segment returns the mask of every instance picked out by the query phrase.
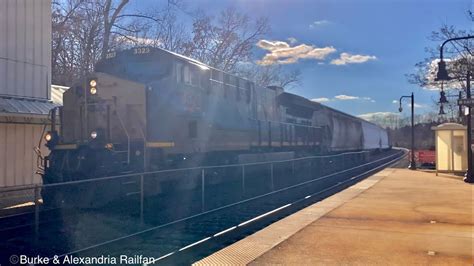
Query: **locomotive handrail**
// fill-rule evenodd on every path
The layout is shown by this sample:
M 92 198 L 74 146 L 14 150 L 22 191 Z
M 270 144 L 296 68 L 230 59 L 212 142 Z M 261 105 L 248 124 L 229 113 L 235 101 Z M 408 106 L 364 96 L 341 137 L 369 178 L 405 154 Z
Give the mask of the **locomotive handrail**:
M 121 175 L 102 177 L 80 180 L 48 184 L 44 184 L 43 187 L 54 187 L 64 185 L 69 185 L 85 183 L 97 181 L 101 181 L 115 179 L 119 178 L 132 177 L 141 175 L 145 175 L 185 171 L 197 170 L 210 169 L 232 167 L 236 167 L 249 166 L 269 164 L 273 164 L 304 160 L 322 158 L 326 158 L 335 157 L 352 154 L 359 154 L 368 153 L 371 151 L 360 151 L 356 152 L 349 152 L 331 155 L 323 155 L 303 157 L 292 159 L 274 161 L 262 162 L 251 163 L 237 164 L 232 164 L 212 166 L 206 166 L 186 168 L 169 169 L 147 172 L 140 172 Z
M 142 127 L 140 125 L 139 130 L 140 128 L 140 132 L 144 142 L 143 145 L 143 163 L 144 171 L 146 168 L 146 148 L 147 140 L 144 132 Z
M 44 157 L 42 155 L 40 148 L 35 146 L 33 149 L 37 156 L 37 168 L 42 171 L 44 171 L 43 163 L 44 161 Z
M 123 129 L 127 137 L 127 164 L 131 163 L 130 162 L 130 137 L 128 132 L 118 112 L 116 112 L 116 114 Z

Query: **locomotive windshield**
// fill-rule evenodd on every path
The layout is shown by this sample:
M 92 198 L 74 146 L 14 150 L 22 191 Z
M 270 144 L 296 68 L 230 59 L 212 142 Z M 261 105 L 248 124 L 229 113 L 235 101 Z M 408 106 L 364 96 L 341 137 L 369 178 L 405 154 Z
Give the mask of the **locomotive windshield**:
M 96 66 L 95 71 L 109 74 L 131 80 L 141 82 L 149 82 L 155 80 L 160 80 L 172 74 L 172 62 L 167 54 L 148 47 L 143 47 L 119 52 L 112 52 L 107 54 L 106 58 L 99 62 Z

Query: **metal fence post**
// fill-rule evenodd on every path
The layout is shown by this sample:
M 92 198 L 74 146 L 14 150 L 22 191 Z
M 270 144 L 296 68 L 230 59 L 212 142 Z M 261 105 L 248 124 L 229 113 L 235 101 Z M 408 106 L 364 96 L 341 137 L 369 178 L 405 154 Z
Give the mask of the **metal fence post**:
M 242 165 L 242 188 L 243 194 L 245 197 L 245 165 Z
M 271 169 L 270 167 L 271 177 L 271 189 L 273 192 L 274 188 L 274 180 L 273 167 L 273 163 L 270 164 Z
M 144 174 L 140 175 L 140 221 L 142 225 L 144 221 L 144 175 L 142 175 Z
M 201 171 L 201 179 L 202 193 L 201 197 L 202 205 L 202 212 L 204 212 L 205 208 L 205 172 L 204 167 Z
M 34 190 L 34 194 L 35 212 L 34 230 L 35 240 L 35 245 L 38 241 L 39 235 L 39 197 L 40 199 L 39 190 L 39 186 L 37 185 L 35 185 Z

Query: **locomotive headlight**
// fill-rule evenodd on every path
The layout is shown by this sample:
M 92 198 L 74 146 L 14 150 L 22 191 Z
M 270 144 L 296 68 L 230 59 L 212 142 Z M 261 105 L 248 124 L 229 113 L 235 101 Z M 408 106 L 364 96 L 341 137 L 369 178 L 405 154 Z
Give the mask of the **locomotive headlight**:
M 90 87 L 89 90 L 90 94 L 93 95 L 97 94 L 97 81 L 95 79 L 91 79 L 89 82 Z
M 97 84 L 96 80 L 93 79 L 89 81 L 91 82 L 89 83 L 90 87 L 96 87 L 97 85 Z
M 92 139 L 96 139 L 98 134 L 97 133 L 96 131 L 92 131 L 90 135 Z
M 48 142 L 52 140 L 52 135 L 49 131 L 44 137 L 44 139 Z

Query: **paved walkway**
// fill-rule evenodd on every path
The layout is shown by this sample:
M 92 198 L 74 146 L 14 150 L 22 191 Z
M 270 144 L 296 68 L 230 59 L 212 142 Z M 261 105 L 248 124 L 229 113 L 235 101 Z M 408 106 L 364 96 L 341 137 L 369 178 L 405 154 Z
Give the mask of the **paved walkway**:
M 383 171 L 339 193 L 275 223 L 264 229 L 202 260 L 195 264 L 238 264 L 267 265 L 271 264 L 288 265 L 427 265 L 474 265 L 474 186 L 464 183 L 461 178 L 445 175 L 437 176 L 433 173 L 390 168 Z

